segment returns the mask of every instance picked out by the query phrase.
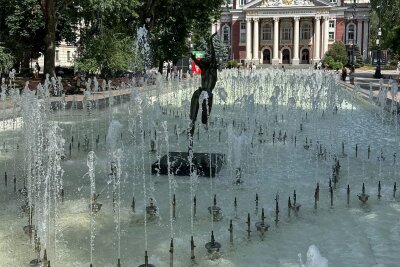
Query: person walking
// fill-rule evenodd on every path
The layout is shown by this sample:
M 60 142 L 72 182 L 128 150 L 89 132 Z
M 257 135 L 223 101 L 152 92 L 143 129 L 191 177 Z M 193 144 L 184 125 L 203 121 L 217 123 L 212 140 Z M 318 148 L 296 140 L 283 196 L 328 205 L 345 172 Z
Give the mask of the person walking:
M 34 78 L 37 79 L 39 78 L 40 66 L 38 62 L 36 62 L 34 69 Z
M 343 66 L 341 75 L 342 81 L 344 81 L 345 83 L 347 75 L 347 70 L 345 66 L 344 68 Z
M 167 81 L 169 77 L 171 72 L 171 66 L 169 62 L 168 61 L 167 68 L 167 72 L 166 79 Z
M 354 81 L 355 69 L 353 65 L 350 69 L 350 70 L 349 76 L 350 84 L 354 85 Z

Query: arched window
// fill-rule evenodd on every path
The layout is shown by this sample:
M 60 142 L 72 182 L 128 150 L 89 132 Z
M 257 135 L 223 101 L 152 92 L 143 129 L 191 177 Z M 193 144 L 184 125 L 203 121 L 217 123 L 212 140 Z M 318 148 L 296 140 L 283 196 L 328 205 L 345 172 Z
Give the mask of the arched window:
M 230 27 L 228 25 L 224 25 L 222 29 L 222 42 L 226 44 L 228 44 L 230 41 Z
M 347 41 L 348 40 L 354 40 L 355 31 L 355 27 L 354 24 L 352 24 L 348 25 Z
M 301 32 L 301 40 L 309 40 L 311 37 L 311 25 L 308 23 L 304 23 L 303 25 L 302 23 Z
M 266 41 L 267 40 L 272 40 L 272 25 L 270 24 L 264 24 L 262 28 L 262 40 Z

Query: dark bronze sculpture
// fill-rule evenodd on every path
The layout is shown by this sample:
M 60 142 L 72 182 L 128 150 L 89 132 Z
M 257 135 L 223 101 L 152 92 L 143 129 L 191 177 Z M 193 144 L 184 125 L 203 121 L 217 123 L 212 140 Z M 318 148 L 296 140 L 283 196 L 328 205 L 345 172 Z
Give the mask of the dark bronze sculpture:
M 224 160 L 224 155 L 219 153 L 193 153 L 193 136 L 195 128 L 195 122 L 197 118 L 198 112 L 201 104 L 202 114 L 201 119 L 203 124 L 207 124 L 209 115 L 211 111 L 213 100 L 212 90 L 213 90 L 216 84 L 217 80 L 218 65 L 212 40 L 215 35 L 214 33 L 208 40 L 208 54 L 205 58 L 197 59 L 192 55 L 192 58 L 195 63 L 201 70 L 201 87 L 196 90 L 191 98 L 190 115 L 190 125 L 188 131 L 189 141 L 188 152 L 170 152 L 159 160 L 152 164 L 152 173 L 166 175 L 174 172 L 174 175 L 187 176 L 191 175 L 195 173 L 200 176 L 213 177 L 221 170 Z M 201 96 L 205 91 L 208 95 L 208 98 Z
M 213 37 L 217 34 L 215 33 L 208 39 L 208 45 L 209 51 L 205 58 L 200 59 L 196 59 L 194 55 L 191 55 L 192 59 L 195 63 L 201 70 L 201 87 L 194 92 L 191 99 L 190 114 L 191 124 L 190 128 L 190 133 L 191 137 L 193 137 L 195 126 L 195 121 L 196 121 L 199 109 L 199 101 L 201 93 L 204 91 L 208 93 L 208 100 L 204 99 L 202 103 L 202 114 L 201 119 L 203 124 L 207 124 L 208 118 L 211 111 L 213 100 L 213 96 L 212 91 L 216 85 L 217 79 L 218 64 L 216 59 L 214 47 L 213 42 Z

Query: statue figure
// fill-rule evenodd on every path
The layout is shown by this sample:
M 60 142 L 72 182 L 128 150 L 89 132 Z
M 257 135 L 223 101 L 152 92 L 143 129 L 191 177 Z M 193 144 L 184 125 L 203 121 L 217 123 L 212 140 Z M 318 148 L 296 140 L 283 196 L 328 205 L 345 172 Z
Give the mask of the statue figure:
M 214 47 L 213 42 L 213 37 L 217 34 L 215 33 L 208 39 L 208 49 L 209 47 L 208 55 L 201 59 L 196 59 L 192 53 L 191 58 L 195 63 L 201 70 L 201 87 L 194 92 L 192 98 L 191 97 L 190 116 L 191 124 L 190 135 L 193 136 L 195 126 L 195 123 L 199 109 L 199 104 L 200 98 L 204 93 L 208 94 L 208 100 L 203 98 L 202 103 L 202 114 L 201 119 L 203 124 L 207 124 L 208 118 L 211 111 L 213 100 L 213 96 L 212 91 L 216 85 L 217 79 L 218 64 L 216 59 Z

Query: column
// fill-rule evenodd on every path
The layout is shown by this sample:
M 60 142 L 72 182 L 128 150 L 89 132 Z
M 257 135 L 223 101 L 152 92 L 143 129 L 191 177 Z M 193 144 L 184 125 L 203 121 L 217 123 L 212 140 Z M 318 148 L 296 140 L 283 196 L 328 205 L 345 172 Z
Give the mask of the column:
M 320 19 L 322 18 L 318 17 L 315 17 L 315 27 L 314 34 L 315 32 L 314 47 L 314 62 L 319 62 L 320 60 Z
M 279 64 L 279 56 L 278 52 L 279 40 L 279 19 L 280 18 L 276 17 L 274 19 L 274 36 L 273 51 L 273 55 L 272 64 Z
M 360 52 L 362 53 L 362 49 L 361 51 L 362 45 L 362 25 L 363 21 L 358 19 L 357 22 L 357 41 L 356 43 L 359 48 L 360 48 Z
M 323 44 L 322 57 L 324 57 L 326 52 L 327 52 L 329 48 L 328 49 L 329 39 L 329 18 L 327 15 L 325 18 L 324 16 L 323 27 L 324 27 L 323 34 Z
M 366 20 L 364 21 L 363 22 L 364 27 L 363 42 L 363 47 L 361 52 L 364 60 L 367 59 L 368 55 L 368 47 L 369 33 L 369 22 L 370 21 Z
M 253 60 L 259 63 L 259 18 L 253 18 L 254 23 L 253 34 Z
M 246 60 L 251 61 L 251 28 L 251 18 L 246 18 L 246 51 Z
M 294 40 L 293 57 L 292 64 L 294 65 L 298 65 L 299 63 L 299 23 L 300 17 L 294 17 Z

